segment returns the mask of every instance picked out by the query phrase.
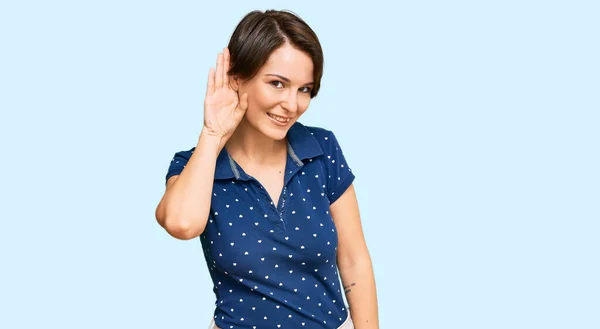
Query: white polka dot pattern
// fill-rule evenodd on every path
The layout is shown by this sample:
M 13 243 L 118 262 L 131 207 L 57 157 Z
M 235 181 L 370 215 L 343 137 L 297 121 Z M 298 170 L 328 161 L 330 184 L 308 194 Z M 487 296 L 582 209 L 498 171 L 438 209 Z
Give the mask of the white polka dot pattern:
M 329 131 L 296 123 L 288 133 L 289 149 L 284 180 L 285 184 L 276 207 L 259 181 L 245 173 L 239 165 L 230 159 L 224 148 L 218 158 L 209 219 L 205 231 L 200 237 L 207 265 L 213 282 L 216 299 L 215 322 L 220 328 L 336 328 L 346 319 L 348 312 L 344 304 L 336 264 L 337 232 L 328 208 L 352 183 L 354 176 L 347 164 L 335 136 Z M 166 178 L 181 172 L 194 149 L 175 154 Z

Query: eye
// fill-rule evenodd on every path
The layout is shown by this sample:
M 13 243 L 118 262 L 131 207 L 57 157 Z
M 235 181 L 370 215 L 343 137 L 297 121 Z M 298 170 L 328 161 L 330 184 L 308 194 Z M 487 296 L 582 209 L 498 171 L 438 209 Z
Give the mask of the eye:
M 283 85 L 282 82 L 277 80 L 273 80 L 275 81 L 271 81 L 270 84 L 276 88 L 280 88 L 280 86 L 279 86 L 280 84 L 282 88 Z
M 304 93 L 309 93 L 311 92 L 311 88 L 309 87 L 303 87 L 299 89 Z

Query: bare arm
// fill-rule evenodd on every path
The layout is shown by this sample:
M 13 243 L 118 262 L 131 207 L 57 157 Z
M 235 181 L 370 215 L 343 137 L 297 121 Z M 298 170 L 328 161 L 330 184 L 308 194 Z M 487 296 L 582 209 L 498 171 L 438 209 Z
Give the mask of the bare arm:
M 356 329 L 370 329 L 379 328 L 377 297 L 374 275 L 371 260 L 363 234 L 356 195 L 352 184 L 341 197 L 332 204 L 330 210 L 338 232 L 338 248 L 337 253 L 338 265 L 350 311 Z
M 156 218 L 159 224 L 173 237 L 184 240 L 195 238 L 204 231 L 209 214 L 216 162 L 217 157 L 222 148 L 221 139 L 203 132 L 191 157 L 180 175 L 170 177 L 167 183 L 166 191 L 156 209 Z
M 213 184 L 217 157 L 241 120 L 248 106 L 247 94 L 242 95 L 241 100 L 236 90 L 232 89 L 229 82 L 228 70 L 230 57 L 228 48 L 224 48 L 223 53 L 218 53 L 216 70 L 210 69 L 204 103 L 204 125 L 195 150 L 182 171 L 179 175 L 170 177 L 165 192 L 155 212 L 156 219 L 163 228 L 171 235 L 176 238 L 185 240 L 194 238 L 203 233 L 209 216 Z

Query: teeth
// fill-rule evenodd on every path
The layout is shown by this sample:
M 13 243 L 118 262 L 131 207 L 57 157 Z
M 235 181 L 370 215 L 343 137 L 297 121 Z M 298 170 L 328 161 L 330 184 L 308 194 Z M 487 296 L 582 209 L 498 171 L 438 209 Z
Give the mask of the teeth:
M 288 118 L 283 118 L 269 113 L 269 116 L 279 122 L 285 123 L 289 122 L 290 119 Z

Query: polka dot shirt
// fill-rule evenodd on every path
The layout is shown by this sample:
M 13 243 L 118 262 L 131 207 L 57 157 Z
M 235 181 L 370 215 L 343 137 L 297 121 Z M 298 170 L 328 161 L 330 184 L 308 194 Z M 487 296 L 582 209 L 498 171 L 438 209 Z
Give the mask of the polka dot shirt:
M 283 189 L 276 206 L 260 182 L 246 173 L 229 155 L 224 147 L 217 159 L 210 214 L 205 231 L 199 237 L 212 281 L 216 298 L 214 320 L 220 328 L 284 329 L 293 328 L 338 328 L 349 315 L 342 296 L 342 288 L 336 265 L 337 232 L 328 208 L 353 182 L 354 176 L 333 133 L 322 128 L 305 126 L 297 121 L 288 132 L 288 152 Z M 174 154 L 166 178 L 180 174 L 194 151 L 194 148 Z

